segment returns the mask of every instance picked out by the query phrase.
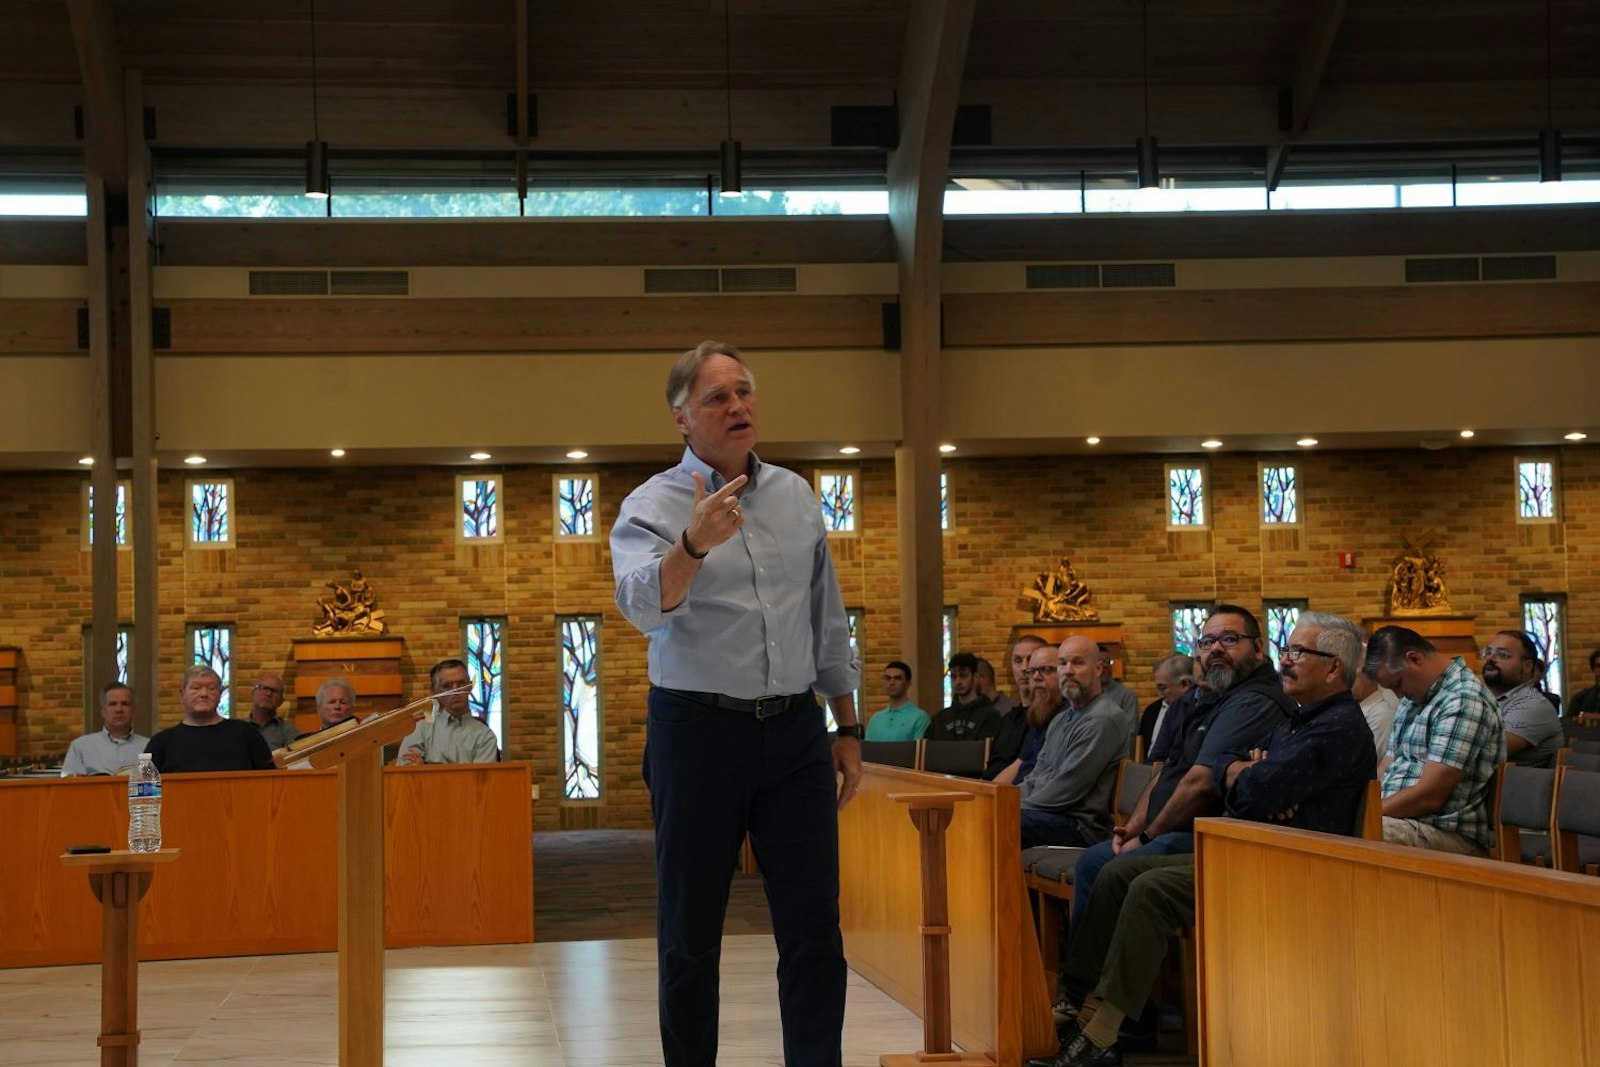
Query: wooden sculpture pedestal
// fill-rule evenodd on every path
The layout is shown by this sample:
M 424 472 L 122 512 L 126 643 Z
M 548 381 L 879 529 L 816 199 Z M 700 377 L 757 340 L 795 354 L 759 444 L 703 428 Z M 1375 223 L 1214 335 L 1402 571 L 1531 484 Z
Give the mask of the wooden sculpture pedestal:
M 148 890 L 156 865 L 177 860 L 182 850 L 164 849 L 154 852 L 113 851 L 108 853 L 64 854 L 59 859 L 64 866 L 86 868 L 92 890 L 102 906 L 102 986 L 101 1031 L 98 1039 L 101 1067 L 136 1067 L 141 1036 L 137 1024 L 138 904 Z
M 402 662 L 405 641 L 399 636 L 360 636 L 294 639 L 293 658 L 295 663 L 294 722 L 304 734 L 321 729 L 315 699 L 317 690 L 328 678 L 342 678 L 354 686 L 356 693 L 355 714 L 363 717 L 394 706 L 402 696 Z
M 1011 643 L 1025 635 L 1034 635 L 1058 646 L 1070 636 L 1080 636 L 1107 648 L 1113 657 L 1112 676 L 1119 681 L 1124 678 L 1125 654 L 1126 650 L 1123 640 L 1123 624 L 1119 622 L 1087 621 L 1068 621 L 1070 622 L 1018 624 L 1012 627 Z

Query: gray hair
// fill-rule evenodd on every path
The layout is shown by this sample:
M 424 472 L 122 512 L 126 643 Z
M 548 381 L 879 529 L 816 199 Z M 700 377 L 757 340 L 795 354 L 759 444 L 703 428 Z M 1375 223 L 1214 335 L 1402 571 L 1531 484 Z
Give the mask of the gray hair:
M 222 684 L 222 679 L 219 673 L 212 667 L 204 663 L 195 663 L 184 672 L 180 684 L 180 690 L 185 689 L 194 678 L 204 675 L 208 675 L 216 680 L 220 688 Z
M 315 695 L 315 703 L 320 707 L 327 692 L 334 688 L 340 688 L 344 690 L 352 706 L 355 704 L 357 697 L 356 692 L 350 683 L 341 678 L 327 678 L 318 688 Z
M 1164 668 L 1168 677 L 1176 681 L 1180 681 L 1186 678 L 1192 680 L 1193 672 L 1193 660 L 1191 656 L 1175 652 L 1163 658 L 1155 667 L 1152 673 L 1161 673 Z
M 1359 626 L 1344 617 L 1331 613 L 1305 610 L 1299 613 L 1296 625 L 1304 625 L 1315 628 L 1319 631 L 1316 641 L 1317 650 L 1338 657 L 1340 664 L 1340 675 L 1346 687 L 1352 685 L 1363 664 L 1367 635 Z
M 688 398 L 688 393 L 706 359 L 713 354 L 721 354 L 733 359 L 743 366 L 752 387 L 755 380 L 742 353 L 731 343 L 712 340 L 706 340 L 680 356 L 674 364 L 667 379 L 666 394 L 670 409 L 676 412 L 682 409 Z

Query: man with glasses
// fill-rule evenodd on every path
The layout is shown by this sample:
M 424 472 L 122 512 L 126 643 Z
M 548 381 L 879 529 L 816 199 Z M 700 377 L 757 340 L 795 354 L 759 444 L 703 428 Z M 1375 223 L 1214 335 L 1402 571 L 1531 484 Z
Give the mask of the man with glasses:
M 865 738 L 870 741 L 916 741 L 926 733 L 930 717 L 909 699 L 909 689 L 912 673 L 910 666 L 902 661 L 892 661 L 886 665 L 883 677 L 888 700 L 887 706 L 871 715 L 867 722 Z
M 1459 657 L 1447 658 L 1415 630 L 1386 625 L 1370 637 L 1364 670 L 1380 685 L 1397 691 L 1402 697 L 1380 770 L 1385 841 L 1462 854 L 1487 855 L 1492 833 L 1489 803 L 1493 777 L 1507 750 L 1502 722 L 1494 697 Z
M 1056 646 L 1043 643 L 1034 648 L 1021 673 L 1026 685 L 1024 691 L 1027 701 L 1025 708 L 1026 730 L 1018 750 L 1010 762 L 996 773 L 992 780 L 999 784 L 1021 785 L 1032 771 L 1042 750 L 1049 725 L 1062 710 L 1064 699 L 1057 684 L 1059 653 Z
M 285 697 L 284 682 L 277 672 L 267 672 L 260 676 L 251 690 L 251 708 L 248 720 L 259 729 L 270 751 L 282 748 L 299 737 L 300 733 L 291 720 L 278 717 L 277 712 Z
M 1529 635 L 1521 631 L 1503 630 L 1494 635 L 1480 651 L 1482 679 L 1496 699 L 1504 726 L 1507 757 L 1511 762 L 1532 767 L 1554 767 L 1556 756 L 1565 739 L 1556 709 L 1538 685 L 1543 673 L 1537 646 Z
M 1363 657 L 1363 634 L 1352 622 L 1333 614 L 1302 612 L 1280 658 L 1283 691 L 1298 703 L 1286 721 L 1255 749 L 1225 755 L 1214 773 L 1214 783 L 1230 816 L 1337 834 L 1353 834 L 1362 797 L 1377 765 L 1368 723 L 1349 691 Z M 1135 854 L 1108 866 L 1099 878 L 1062 964 L 1067 987 L 1086 990 L 1057 1056 L 1031 1061 L 1029 1067 L 1098 1067 L 1122 1063 L 1117 1043 L 1122 1021 L 1141 1012 L 1158 973 L 1173 930 L 1195 922 L 1193 855 L 1142 856 Z

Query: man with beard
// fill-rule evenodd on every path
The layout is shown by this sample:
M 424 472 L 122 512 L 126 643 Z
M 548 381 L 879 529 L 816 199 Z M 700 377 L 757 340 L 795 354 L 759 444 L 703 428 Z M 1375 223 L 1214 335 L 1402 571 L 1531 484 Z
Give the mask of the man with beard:
M 1023 672 L 1029 686 L 1025 708 L 1026 730 L 1017 756 L 992 779 L 997 783 L 1021 785 L 1033 769 L 1043 746 L 1048 726 L 1062 708 L 1063 700 L 1056 682 L 1059 659 L 1058 649 L 1054 645 L 1042 644 L 1034 649 Z
M 1556 754 L 1566 740 L 1555 708 L 1538 686 L 1542 671 L 1537 646 L 1529 635 L 1521 631 L 1503 630 L 1494 635 L 1480 651 L 1482 680 L 1496 698 L 1504 726 L 1507 758 L 1515 764 L 1536 767 L 1554 767 Z
M 1029 634 L 1018 637 L 1011 647 L 1011 669 L 1018 696 L 1011 709 L 1004 714 L 990 748 L 990 759 L 985 769 L 984 778 L 994 780 L 1017 760 L 1029 731 L 1029 708 L 1032 685 L 1027 673 L 1032 652 L 1046 644 L 1043 638 Z
M 1215 771 L 1226 754 L 1252 749 L 1275 728 L 1294 707 L 1267 657 L 1258 622 L 1252 613 L 1238 605 L 1218 604 L 1207 618 L 1195 648 L 1205 670 L 1206 684 L 1178 729 L 1160 770 L 1141 797 L 1126 825 L 1114 827 L 1110 840 L 1087 849 L 1075 867 L 1072 927 L 1080 923 L 1097 875 L 1113 859 L 1138 852 L 1148 856 L 1193 852 L 1193 819 L 1220 813 L 1222 804 L 1215 787 Z
M 1110 811 L 1117 764 L 1129 746 L 1134 723 L 1119 705 L 1102 690 L 1096 645 L 1084 637 L 1067 637 L 1058 650 L 1057 687 L 1066 704 L 1049 720 L 1036 764 L 1021 784 L 1021 845 L 1025 849 L 1042 845 L 1086 846 L 1105 839 L 1110 830 Z
M 1214 773 L 1214 784 L 1230 816 L 1337 834 L 1350 834 L 1376 760 L 1370 729 L 1349 689 L 1362 658 L 1363 637 L 1356 625 L 1334 614 L 1302 612 L 1281 657 L 1283 689 L 1298 705 L 1258 749 L 1225 754 Z M 1123 1019 L 1138 1014 L 1148 998 L 1173 930 L 1195 923 L 1193 853 L 1146 857 L 1140 852 L 1117 860 L 1103 870 L 1062 964 L 1067 986 L 1086 991 L 1057 1056 L 1030 1061 L 1030 1067 L 1103 1067 L 1123 1062 L 1116 1043 Z

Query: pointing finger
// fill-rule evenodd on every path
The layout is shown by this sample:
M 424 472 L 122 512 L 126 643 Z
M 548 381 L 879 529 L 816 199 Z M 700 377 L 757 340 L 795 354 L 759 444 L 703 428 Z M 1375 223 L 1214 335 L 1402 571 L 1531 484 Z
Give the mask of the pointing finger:
M 697 505 L 706 498 L 704 477 L 698 472 L 690 472 L 695 484 L 695 501 Z

